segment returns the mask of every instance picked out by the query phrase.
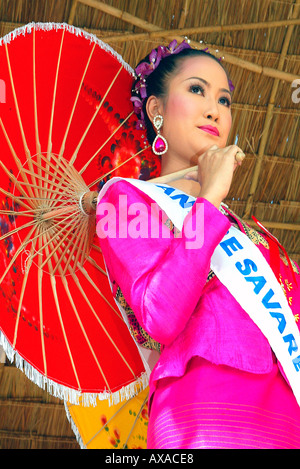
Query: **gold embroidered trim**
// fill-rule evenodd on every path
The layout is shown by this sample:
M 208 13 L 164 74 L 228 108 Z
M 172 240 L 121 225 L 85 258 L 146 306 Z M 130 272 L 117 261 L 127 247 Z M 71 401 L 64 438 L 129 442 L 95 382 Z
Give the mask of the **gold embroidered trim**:
M 252 228 L 248 225 L 239 217 L 227 207 L 227 211 L 234 217 L 237 218 L 243 227 L 247 236 L 251 240 L 257 245 L 262 244 L 265 248 L 269 249 L 269 244 L 265 238 L 257 231 Z M 299 275 L 299 270 L 297 266 L 293 260 L 291 260 L 291 264 L 294 272 L 298 273 Z M 288 263 L 286 257 L 282 255 L 280 258 L 287 267 Z
M 300 273 L 294 261 L 290 259 L 293 270 L 295 273 L 300 274 Z M 286 258 L 284 257 L 286 256 L 281 256 L 281 259 L 286 266 L 288 266 L 288 263 Z
M 265 238 L 257 231 L 248 225 L 238 216 L 231 210 L 227 207 L 227 212 L 234 218 L 238 220 L 243 227 L 246 235 L 253 243 L 257 245 L 262 244 L 265 248 L 269 249 L 269 244 Z M 237 220 L 234 220 L 236 225 L 238 229 L 240 229 L 236 221 Z
M 161 345 L 153 339 L 151 337 L 139 324 L 134 313 L 126 301 L 124 297 L 120 288 L 118 286 L 115 299 L 120 305 L 126 313 L 129 323 L 130 331 L 137 343 L 148 349 L 155 350 L 161 353 Z

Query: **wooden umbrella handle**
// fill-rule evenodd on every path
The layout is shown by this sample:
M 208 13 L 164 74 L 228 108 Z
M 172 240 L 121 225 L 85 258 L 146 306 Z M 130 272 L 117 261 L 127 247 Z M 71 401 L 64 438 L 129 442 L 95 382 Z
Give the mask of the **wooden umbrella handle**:
M 180 179 L 190 172 L 197 171 L 198 169 L 198 165 L 191 167 L 163 176 L 152 179 L 148 182 L 159 183 L 166 183 Z M 238 151 L 235 157 L 237 162 L 242 162 L 245 157 L 244 153 L 240 151 Z
M 97 205 L 97 201 L 98 193 L 97 191 L 88 191 L 84 194 L 83 194 L 80 200 L 79 204 L 81 211 L 87 215 L 91 215 L 95 213 Z

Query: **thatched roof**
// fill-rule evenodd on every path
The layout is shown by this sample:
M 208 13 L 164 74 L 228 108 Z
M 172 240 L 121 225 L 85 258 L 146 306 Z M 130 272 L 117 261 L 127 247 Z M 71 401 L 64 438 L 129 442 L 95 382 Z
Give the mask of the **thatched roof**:
M 291 83 L 300 76 L 300 43 L 299 38 L 300 0 L 106 0 L 102 2 L 97 0 L 0 0 L 0 37 L 23 24 L 31 22 L 66 22 L 90 31 L 112 46 L 132 67 L 157 44 L 169 43 L 170 39 L 188 36 L 193 46 L 202 48 L 205 43 L 212 52 L 223 59 L 235 86 L 233 111 L 233 123 L 229 144 L 237 142 L 248 157 L 237 171 L 226 203 L 239 215 L 250 221 L 253 214 L 278 238 L 288 251 L 293 259 L 300 263 L 300 155 L 299 135 L 300 125 L 299 81 L 294 89 Z M 0 447 L 48 447 L 78 447 L 65 417 L 63 405 L 34 386 L 15 368 L 7 365 L 0 367 Z
M 0 449 L 78 449 L 79 447 L 66 415 L 65 409 L 61 400 L 53 397 L 45 391 L 44 391 L 27 379 L 23 372 L 6 362 L 5 364 L 0 363 Z

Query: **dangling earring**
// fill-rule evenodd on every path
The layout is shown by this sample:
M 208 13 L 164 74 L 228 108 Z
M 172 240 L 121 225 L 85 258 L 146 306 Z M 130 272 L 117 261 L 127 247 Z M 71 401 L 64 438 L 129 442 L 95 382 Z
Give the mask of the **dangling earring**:
M 153 121 L 153 124 L 157 131 L 157 134 L 153 142 L 152 147 L 153 153 L 160 156 L 166 153 L 168 149 L 168 144 L 165 138 L 160 134 L 160 130 L 163 124 L 163 117 L 160 115 L 156 115 Z

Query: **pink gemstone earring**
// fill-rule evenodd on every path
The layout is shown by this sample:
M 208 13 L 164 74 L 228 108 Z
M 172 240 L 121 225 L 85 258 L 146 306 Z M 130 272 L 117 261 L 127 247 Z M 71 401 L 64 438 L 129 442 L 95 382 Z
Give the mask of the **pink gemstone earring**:
M 153 140 L 152 148 L 153 152 L 157 155 L 162 155 L 166 153 L 168 149 L 168 144 L 166 140 L 160 133 L 160 129 L 162 128 L 163 122 L 163 117 L 160 115 L 156 115 L 153 121 L 153 124 L 156 130 L 157 130 L 157 134 L 154 141 Z

